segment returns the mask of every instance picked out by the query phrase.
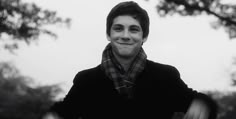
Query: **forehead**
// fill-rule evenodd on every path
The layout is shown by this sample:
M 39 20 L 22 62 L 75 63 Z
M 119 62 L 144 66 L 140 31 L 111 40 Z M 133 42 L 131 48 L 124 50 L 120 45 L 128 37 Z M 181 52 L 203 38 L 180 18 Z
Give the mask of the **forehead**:
M 133 25 L 141 27 L 141 26 L 138 20 L 132 17 L 133 16 L 126 15 L 123 15 L 115 17 L 113 21 L 113 25 L 120 24 L 121 25 L 128 26 Z

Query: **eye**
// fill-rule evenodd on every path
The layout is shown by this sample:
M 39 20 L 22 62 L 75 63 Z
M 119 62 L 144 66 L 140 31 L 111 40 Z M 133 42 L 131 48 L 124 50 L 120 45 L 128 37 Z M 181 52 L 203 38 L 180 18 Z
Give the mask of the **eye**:
M 141 28 L 137 26 L 131 26 L 130 29 L 130 31 L 134 33 L 142 31 L 141 30 Z
M 118 32 L 123 30 L 123 27 L 120 25 L 115 25 L 112 27 L 112 31 L 113 30 Z

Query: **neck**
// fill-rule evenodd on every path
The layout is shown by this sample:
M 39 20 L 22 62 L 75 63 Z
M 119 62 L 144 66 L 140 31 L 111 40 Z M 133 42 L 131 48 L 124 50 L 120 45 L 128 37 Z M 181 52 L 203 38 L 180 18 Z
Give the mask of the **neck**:
M 125 71 L 129 71 L 128 70 L 133 61 L 135 57 L 124 57 L 126 58 L 122 57 L 121 57 L 117 55 L 114 53 L 113 53 L 118 62 L 119 62 L 124 69 Z
M 126 72 L 127 72 L 130 66 L 131 65 L 134 58 L 130 59 L 117 58 L 118 61 L 122 66 Z

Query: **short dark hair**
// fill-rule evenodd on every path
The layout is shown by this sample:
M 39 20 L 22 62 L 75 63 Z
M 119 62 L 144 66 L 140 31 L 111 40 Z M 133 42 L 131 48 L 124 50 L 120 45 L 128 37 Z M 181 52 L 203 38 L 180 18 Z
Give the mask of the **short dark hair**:
M 126 1 L 128 2 L 122 2 L 113 7 L 109 13 L 107 17 L 106 26 L 106 32 L 109 37 L 110 35 L 110 30 L 113 23 L 114 18 L 118 17 L 116 16 L 126 15 L 130 15 L 139 21 L 140 24 L 143 31 L 143 38 L 147 38 L 147 37 L 149 33 L 149 17 L 146 11 L 142 8 L 135 2 L 131 1 Z

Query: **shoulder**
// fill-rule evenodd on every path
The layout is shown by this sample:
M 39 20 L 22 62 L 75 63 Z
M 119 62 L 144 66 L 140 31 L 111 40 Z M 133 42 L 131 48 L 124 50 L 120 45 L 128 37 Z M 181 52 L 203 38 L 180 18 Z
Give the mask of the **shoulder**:
M 99 76 L 103 73 L 101 73 L 102 71 L 99 64 L 98 66 L 97 66 L 92 68 L 91 68 L 80 71 L 76 74 L 74 79 L 73 82 L 74 83 L 76 83 L 79 79 L 81 81 L 82 80 L 83 82 L 83 79 L 94 79 L 94 78 Z
M 147 60 L 147 64 L 146 69 L 151 72 L 155 72 L 153 73 L 159 72 L 160 75 L 160 73 L 167 74 L 172 74 L 179 75 L 179 72 L 176 67 L 175 67 L 171 65 L 160 63 L 149 60 Z

